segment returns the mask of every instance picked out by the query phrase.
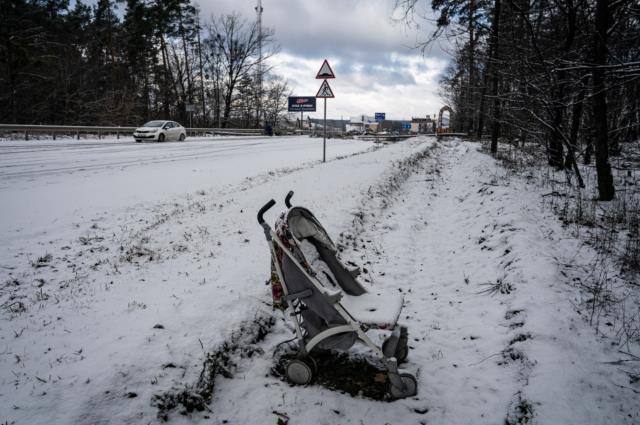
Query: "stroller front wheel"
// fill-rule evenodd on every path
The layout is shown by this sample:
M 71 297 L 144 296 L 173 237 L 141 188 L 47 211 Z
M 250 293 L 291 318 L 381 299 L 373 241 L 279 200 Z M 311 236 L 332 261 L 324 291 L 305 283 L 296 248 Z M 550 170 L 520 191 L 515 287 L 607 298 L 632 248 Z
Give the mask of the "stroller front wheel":
M 301 360 L 296 359 L 289 362 L 286 369 L 286 373 L 288 380 L 297 385 L 306 385 L 310 383 L 313 377 L 313 373 L 312 369 L 308 364 Z

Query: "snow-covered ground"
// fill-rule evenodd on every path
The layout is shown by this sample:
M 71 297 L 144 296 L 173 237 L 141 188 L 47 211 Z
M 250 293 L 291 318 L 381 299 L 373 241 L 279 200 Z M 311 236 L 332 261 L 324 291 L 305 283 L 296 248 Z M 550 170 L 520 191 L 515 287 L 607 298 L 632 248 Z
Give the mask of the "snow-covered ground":
M 217 376 L 208 410 L 180 416 L 181 406 L 164 414 L 173 423 L 258 424 L 270 423 L 367 424 L 496 424 L 501 423 L 588 424 L 639 423 L 638 387 L 620 367 L 618 352 L 606 337 L 596 336 L 574 305 L 579 295 L 557 265 L 570 256 L 574 263 L 588 262 L 593 254 L 565 232 L 550 211 L 543 209 L 537 188 L 506 173 L 472 143 L 440 142 L 422 138 L 376 148 L 362 142 L 329 141 L 327 164 L 317 162 L 321 141 L 303 138 L 201 142 L 162 145 L 76 144 L 57 150 L 48 143 L 13 142 L 0 145 L 0 191 L 3 247 L 0 256 L 0 421 L 35 424 L 64 423 L 146 423 L 160 421 L 153 397 L 197 386 L 206 356 L 260 319 L 273 317 L 274 325 L 249 355 L 234 357 L 229 377 Z M 409 327 L 411 349 L 406 369 L 418 376 L 419 389 L 417 397 L 391 402 L 354 397 L 316 385 L 294 387 L 271 374 L 275 346 L 292 336 L 281 313 L 271 311 L 267 278 L 269 253 L 254 213 L 273 196 L 280 204 L 288 190 L 295 190 L 294 202 L 310 208 L 344 250 L 343 257 L 366 267 L 366 288 L 404 292 L 406 303 L 401 320 Z

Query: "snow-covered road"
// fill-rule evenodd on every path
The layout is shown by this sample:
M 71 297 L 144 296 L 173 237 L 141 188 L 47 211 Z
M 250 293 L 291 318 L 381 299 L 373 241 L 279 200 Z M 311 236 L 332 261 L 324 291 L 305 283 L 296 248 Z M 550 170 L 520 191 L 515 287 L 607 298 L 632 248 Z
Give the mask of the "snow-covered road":
M 228 370 L 233 378 L 216 377 L 208 410 L 180 416 L 181 405 L 164 412 L 171 423 L 262 424 L 290 418 L 289 424 L 498 424 L 632 424 L 640 422 L 640 410 L 627 376 L 616 363 L 616 350 L 605 337 L 596 336 L 573 305 L 578 293 L 557 268 L 558 259 L 571 254 L 573 263 L 588 262 L 590 251 L 566 234 L 556 218 L 542 207 L 536 186 L 507 173 L 492 158 L 478 151 L 478 144 L 453 142 L 440 143 L 420 138 L 322 163 L 299 164 L 295 151 L 282 162 L 254 174 L 228 169 L 235 180 L 220 184 L 203 179 L 184 192 L 121 208 L 89 218 L 77 218 L 64 232 L 11 239 L 0 262 L 0 302 L 3 306 L 0 333 L 0 421 L 36 424 L 152 423 L 158 421 L 155 395 L 199 393 L 203 360 L 239 334 L 251 328 L 253 318 L 274 318 L 275 325 L 247 356 L 236 351 Z M 401 320 L 409 327 L 411 349 L 406 369 L 419 377 L 418 396 L 389 403 L 345 394 L 317 385 L 294 387 L 272 375 L 274 347 L 292 336 L 283 316 L 271 310 L 267 278 L 269 254 L 254 214 L 272 196 L 280 204 L 265 217 L 273 223 L 286 192 L 295 190 L 294 203 L 309 207 L 343 248 L 343 257 L 367 268 L 366 288 L 404 292 L 406 303 Z M 345 142 L 344 154 L 360 150 Z M 199 159 L 184 161 L 186 170 Z
M 323 206 L 322 217 L 332 224 L 345 226 L 344 217 L 349 217 L 372 184 L 384 178 L 385 170 L 392 161 L 410 156 L 423 143 L 394 145 L 373 151 L 371 144 L 352 141 L 329 142 L 327 164 L 317 161 L 318 139 L 291 139 L 283 141 L 279 152 L 246 150 L 233 161 L 192 160 L 183 162 L 176 177 L 184 191 L 176 195 L 170 190 L 147 183 L 143 187 L 156 190 L 154 199 L 142 202 L 132 184 L 122 183 L 121 190 L 136 200 L 131 205 L 99 208 L 105 194 L 89 192 L 86 198 L 56 199 L 58 203 L 75 203 L 99 214 L 60 216 L 61 221 L 44 232 L 17 232 L 5 240 L 0 257 L 0 302 L 5 326 L 0 329 L 1 357 L 2 406 L 16 406 L 10 417 L 29 417 L 31 423 L 64 423 L 137 422 L 138 411 L 146 417 L 156 415 L 148 402 L 154 393 L 171 388 L 175 383 L 196 378 L 202 365 L 202 352 L 220 345 L 241 322 L 254 316 L 267 299 L 264 281 L 269 256 L 255 218 L 256 210 L 271 196 L 281 201 L 290 188 L 312 208 Z M 54 184 L 63 189 L 65 183 L 74 189 L 74 175 L 54 175 Z M 116 409 L 123 386 L 139 396 Z M 46 193 L 48 180 L 18 182 Z M 104 182 L 121 172 L 130 177 L 133 171 L 108 168 Z M 75 176 L 91 185 L 100 178 L 80 171 Z M 175 163 L 165 163 L 160 170 L 140 165 L 142 174 L 162 171 Z M 35 196 L 36 206 L 45 210 L 56 207 Z M 193 168 L 204 169 L 194 177 L 189 176 Z M 4 188 L 11 193 L 17 193 L 7 181 Z M 154 148 L 158 145 L 132 146 L 136 149 Z
M 220 187 L 239 183 L 242 179 L 282 168 L 295 167 L 318 160 L 322 154 L 322 139 L 303 137 L 270 137 L 248 137 L 201 138 L 180 143 L 135 143 L 124 139 L 36 141 L 0 141 L 0 202 L 2 206 L 0 225 L 0 238 L 4 241 L 20 241 L 36 235 L 54 237 L 72 224 L 95 218 L 99 215 L 109 215 L 121 209 L 138 203 L 146 204 L 169 200 L 173 197 L 214 186 Z M 371 148 L 372 143 L 338 140 L 328 140 L 328 159 L 360 152 Z

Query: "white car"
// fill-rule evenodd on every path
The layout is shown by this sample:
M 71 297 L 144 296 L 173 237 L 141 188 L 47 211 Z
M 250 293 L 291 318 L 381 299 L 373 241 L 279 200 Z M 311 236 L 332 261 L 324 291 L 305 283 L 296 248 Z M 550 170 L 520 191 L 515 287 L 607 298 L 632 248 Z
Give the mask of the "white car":
M 173 140 L 184 141 L 186 137 L 186 132 L 185 128 L 176 122 L 170 121 L 155 120 L 148 122 L 134 131 L 133 136 L 136 142 L 140 142 L 145 140 L 161 142 Z

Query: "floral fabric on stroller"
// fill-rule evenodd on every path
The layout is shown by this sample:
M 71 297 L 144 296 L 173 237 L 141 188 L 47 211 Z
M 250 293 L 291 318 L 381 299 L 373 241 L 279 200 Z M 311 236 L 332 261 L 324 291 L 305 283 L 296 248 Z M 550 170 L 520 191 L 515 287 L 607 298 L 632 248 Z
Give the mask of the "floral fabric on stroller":
M 263 214 L 276 204 L 273 199 L 261 208 L 258 214 L 258 221 L 263 228 L 271 253 L 271 275 L 270 280 L 275 307 L 283 309 L 293 321 L 298 347 L 296 358 L 288 363 L 286 370 L 287 379 L 296 384 L 306 385 L 313 379 L 312 350 L 316 347 L 329 350 L 348 350 L 358 340 L 371 349 L 383 362 L 388 372 L 389 393 L 392 398 L 403 398 L 415 395 L 417 391 L 417 381 L 413 375 L 398 372 L 398 364 L 406 360 L 408 353 L 407 328 L 397 324 L 403 304 L 402 296 L 391 297 L 367 292 L 357 279 L 360 269 L 348 270 L 337 257 L 337 248 L 323 227 L 308 209 L 289 204 L 294 192 L 289 192 L 285 200 L 288 209 L 279 216 L 274 230 L 264 221 Z M 380 348 L 365 333 L 371 329 L 382 329 L 392 332 Z

